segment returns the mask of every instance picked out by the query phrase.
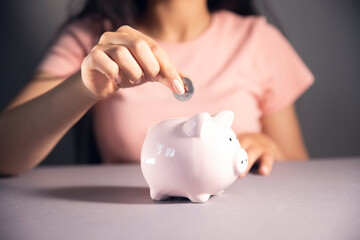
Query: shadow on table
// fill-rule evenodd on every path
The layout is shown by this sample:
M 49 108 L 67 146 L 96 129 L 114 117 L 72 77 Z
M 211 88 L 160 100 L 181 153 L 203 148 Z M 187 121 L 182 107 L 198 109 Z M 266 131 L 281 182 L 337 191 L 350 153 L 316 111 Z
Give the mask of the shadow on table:
M 63 187 L 47 189 L 41 189 L 35 193 L 45 197 L 60 199 L 66 199 L 71 200 L 88 202 L 126 204 L 165 204 L 188 203 L 192 203 L 186 198 L 174 197 L 167 200 L 161 201 L 155 201 L 150 198 L 149 189 L 145 187 L 127 186 L 76 186 L 72 187 Z

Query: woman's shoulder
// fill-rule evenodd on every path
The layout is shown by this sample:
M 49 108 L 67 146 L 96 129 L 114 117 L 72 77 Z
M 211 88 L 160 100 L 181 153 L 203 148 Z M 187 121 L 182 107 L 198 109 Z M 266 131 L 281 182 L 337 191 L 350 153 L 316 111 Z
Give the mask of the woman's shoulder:
M 82 60 L 91 50 L 98 40 L 101 34 L 102 27 L 100 18 L 93 15 L 89 15 L 84 17 L 69 20 L 62 26 L 54 37 L 52 42 L 37 69 L 38 72 L 46 72 L 61 76 L 68 76 L 79 70 Z
M 53 46 L 58 48 L 60 47 L 69 48 L 69 47 L 73 48 L 77 46 L 84 51 L 82 53 L 86 55 L 97 42 L 103 32 L 111 30 L 110 21 L 104 20 L 99 16 L 95 15 L 88 15 L 80 18 L 74 18 L 67 21 L 60 29 L 54 39 L 55 39 Z

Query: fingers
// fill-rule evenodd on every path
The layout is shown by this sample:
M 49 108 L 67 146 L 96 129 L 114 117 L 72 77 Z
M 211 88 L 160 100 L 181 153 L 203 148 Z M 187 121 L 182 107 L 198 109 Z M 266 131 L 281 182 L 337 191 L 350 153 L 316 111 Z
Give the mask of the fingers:
M 262 155 L 259 161 L 259 164 L 258 173 L 262 175 L 267 175 L 271 172 L 274 162 L 274 157 L 272 155 L 268 154 L 263 154 L 265 155 Z
M 154 40 L 138 31 L 128 26 L 123 26 L 116 32 L 108 32 L 103 34 L 99 42 L 100 45 L 120 45 L 125 46 L 129 50 L 144 72 L 145 77 L 149 80 L 156 80 L 164 85 L 174 92 L 181 95 L 185 93 L 184 84 L 179 74 L 171 62 L 166 53 Z
M 246 150 L 252 145 L 253 145 L 253 141 L 251 137 L 247 137 L 247 136 L 245 133 L 244 135 L 240 135 L 238 136 L 238 140 L 242 148 Z
M 100 49 L 103 51 L 118 65 L 120 72 L 126 76 L 132 84 L 137 84 L 143 79 L 142 77 L 144 76 L 142 68 L 139 65 L 130 52 L 126 47 L 120 46 L 112 47 L 114 46 L 98 46 L 98 49 Z
M 262 149 L 257 147 L 251 146 L 246 149 L 245 147 L 244 150 L 246 150 L 248 157 L 248 166 L 246 171 L 239 176 L 239 177 L 243 177 L 249 172 L 251 168 L 260 157 L 263 153 Z
M 250 170 L 254 165 L 258 166 L 256 169 L 259 174 L 264 175 L 268 175 L 271 171 L 275 160 L 275 156 L 276 152 L 271 148 L 269 143 L 265 144 L 266 142 L 263 141 L 258 134 L 244 134 L 237 137 L 240 143 L 242 148 L 247 151 L 248 156 L 249 166 L 246 172 L 239 177 L 245 176 Z
M 158 81 L 170 89 L 174 92 L 180 95 L 184 94 L 185 93 L 184 84 L 179 74 L 175 68 L 171 63 L 167 55 L 163 49 L 159 47 L 157 43 L 150 43 L 150 47 L 158 62 L 160 67 L 160 75 L 158 79 Z
M 146 79 L 150 81 L 154 81 L 157 75 L 159 74 L 160 70 L 160 66 L 156 58 L 152 52 L 147 42 L 142 39 L 138 39 L 133 42 L 133 45 L 130 49 L 130 50 L 137 61 L 143 70 L 145 75 Z
M 273 155 L 264 152 L 261 148 L 255 147 L 249 147 L 248 149 L 244 149 L 247 151 L 248 157 L 248 167 L 246 171 L 238 177 L 243 177 L 249 172 L 251 168 L 255 163 L 259 163 L 258 172 L 260 174 L 265 176 L 270 174 L 271 171 L 275 160 Z
M 161 83 L 177 94 L 181 95 L 185 93 L 184 84 L 178 72 L 171 62 L 165 51 L 153 40 L 147 36 L 133 29 L 132 31 L 136 31 L 135 35 L 139 34 L 149 47 L 153 55 L 156 59 L 159 65 L 159 74 L 156 80 Z
M 119 70 L 118 65 L 113 61 L 102 51 L 98 50 L 93 50 L 84 60 L 83 64 L 85 67 L 86 65 L 89 70 L 94 69 L 98 71 L 115 84 L 118 82 Z
M 108 32 L 103 34 L 99 42 L 102 46 L 113 46 L 111 45 L 119 46 L 123 46 L 127 48 L 138 63 L 141 67 L 147 80 L 154 81 L 156 77 L 160 71 L 160 66 L 157 60 L 147 42 L 143 39 L 136 36 L 120 33 L 122 32 Z

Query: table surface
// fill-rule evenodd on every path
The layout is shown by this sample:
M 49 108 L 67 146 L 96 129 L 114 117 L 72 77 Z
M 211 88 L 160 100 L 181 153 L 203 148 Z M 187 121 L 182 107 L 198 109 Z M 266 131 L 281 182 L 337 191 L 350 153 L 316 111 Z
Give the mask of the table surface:
M 360 239 L 360 157 L 346 159 L 314 160 L 307 162 L 282 162 L 275 165 L 272 173 L 267 177 L 251 174 L 244 178 L 236 180 L 222 195 L 211 197 L 207 203 L 197 204 L 181 199 L 157 202 L 150 199 L 149 190 L 142 175 L 140 165 L 115 165 L 52 167 L 40 167 L 17 177 L 0 179 L 0 239 L 45 239 L 192 239 Z

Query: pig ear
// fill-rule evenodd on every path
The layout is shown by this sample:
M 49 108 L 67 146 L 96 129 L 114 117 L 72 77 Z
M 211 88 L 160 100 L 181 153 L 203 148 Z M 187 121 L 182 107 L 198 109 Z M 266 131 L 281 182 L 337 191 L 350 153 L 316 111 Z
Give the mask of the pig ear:
M 201 138 L 205 137 L 208 132 L 209 132 L 211 120 L 211 117 L 209 113 L 200 113 L 196 115 L 195 115 L 186 121 L 185 122 L 183 126 L 183 130 L 186 135 L 190 137 L 197 137 Z
M 231 128 L 234 118 L 234 113 L 232 111 L 226 110 L 224 111 L 222 111 L 214 115 L 213 118 L 216 122 L 220 123 L 225 126 Z

